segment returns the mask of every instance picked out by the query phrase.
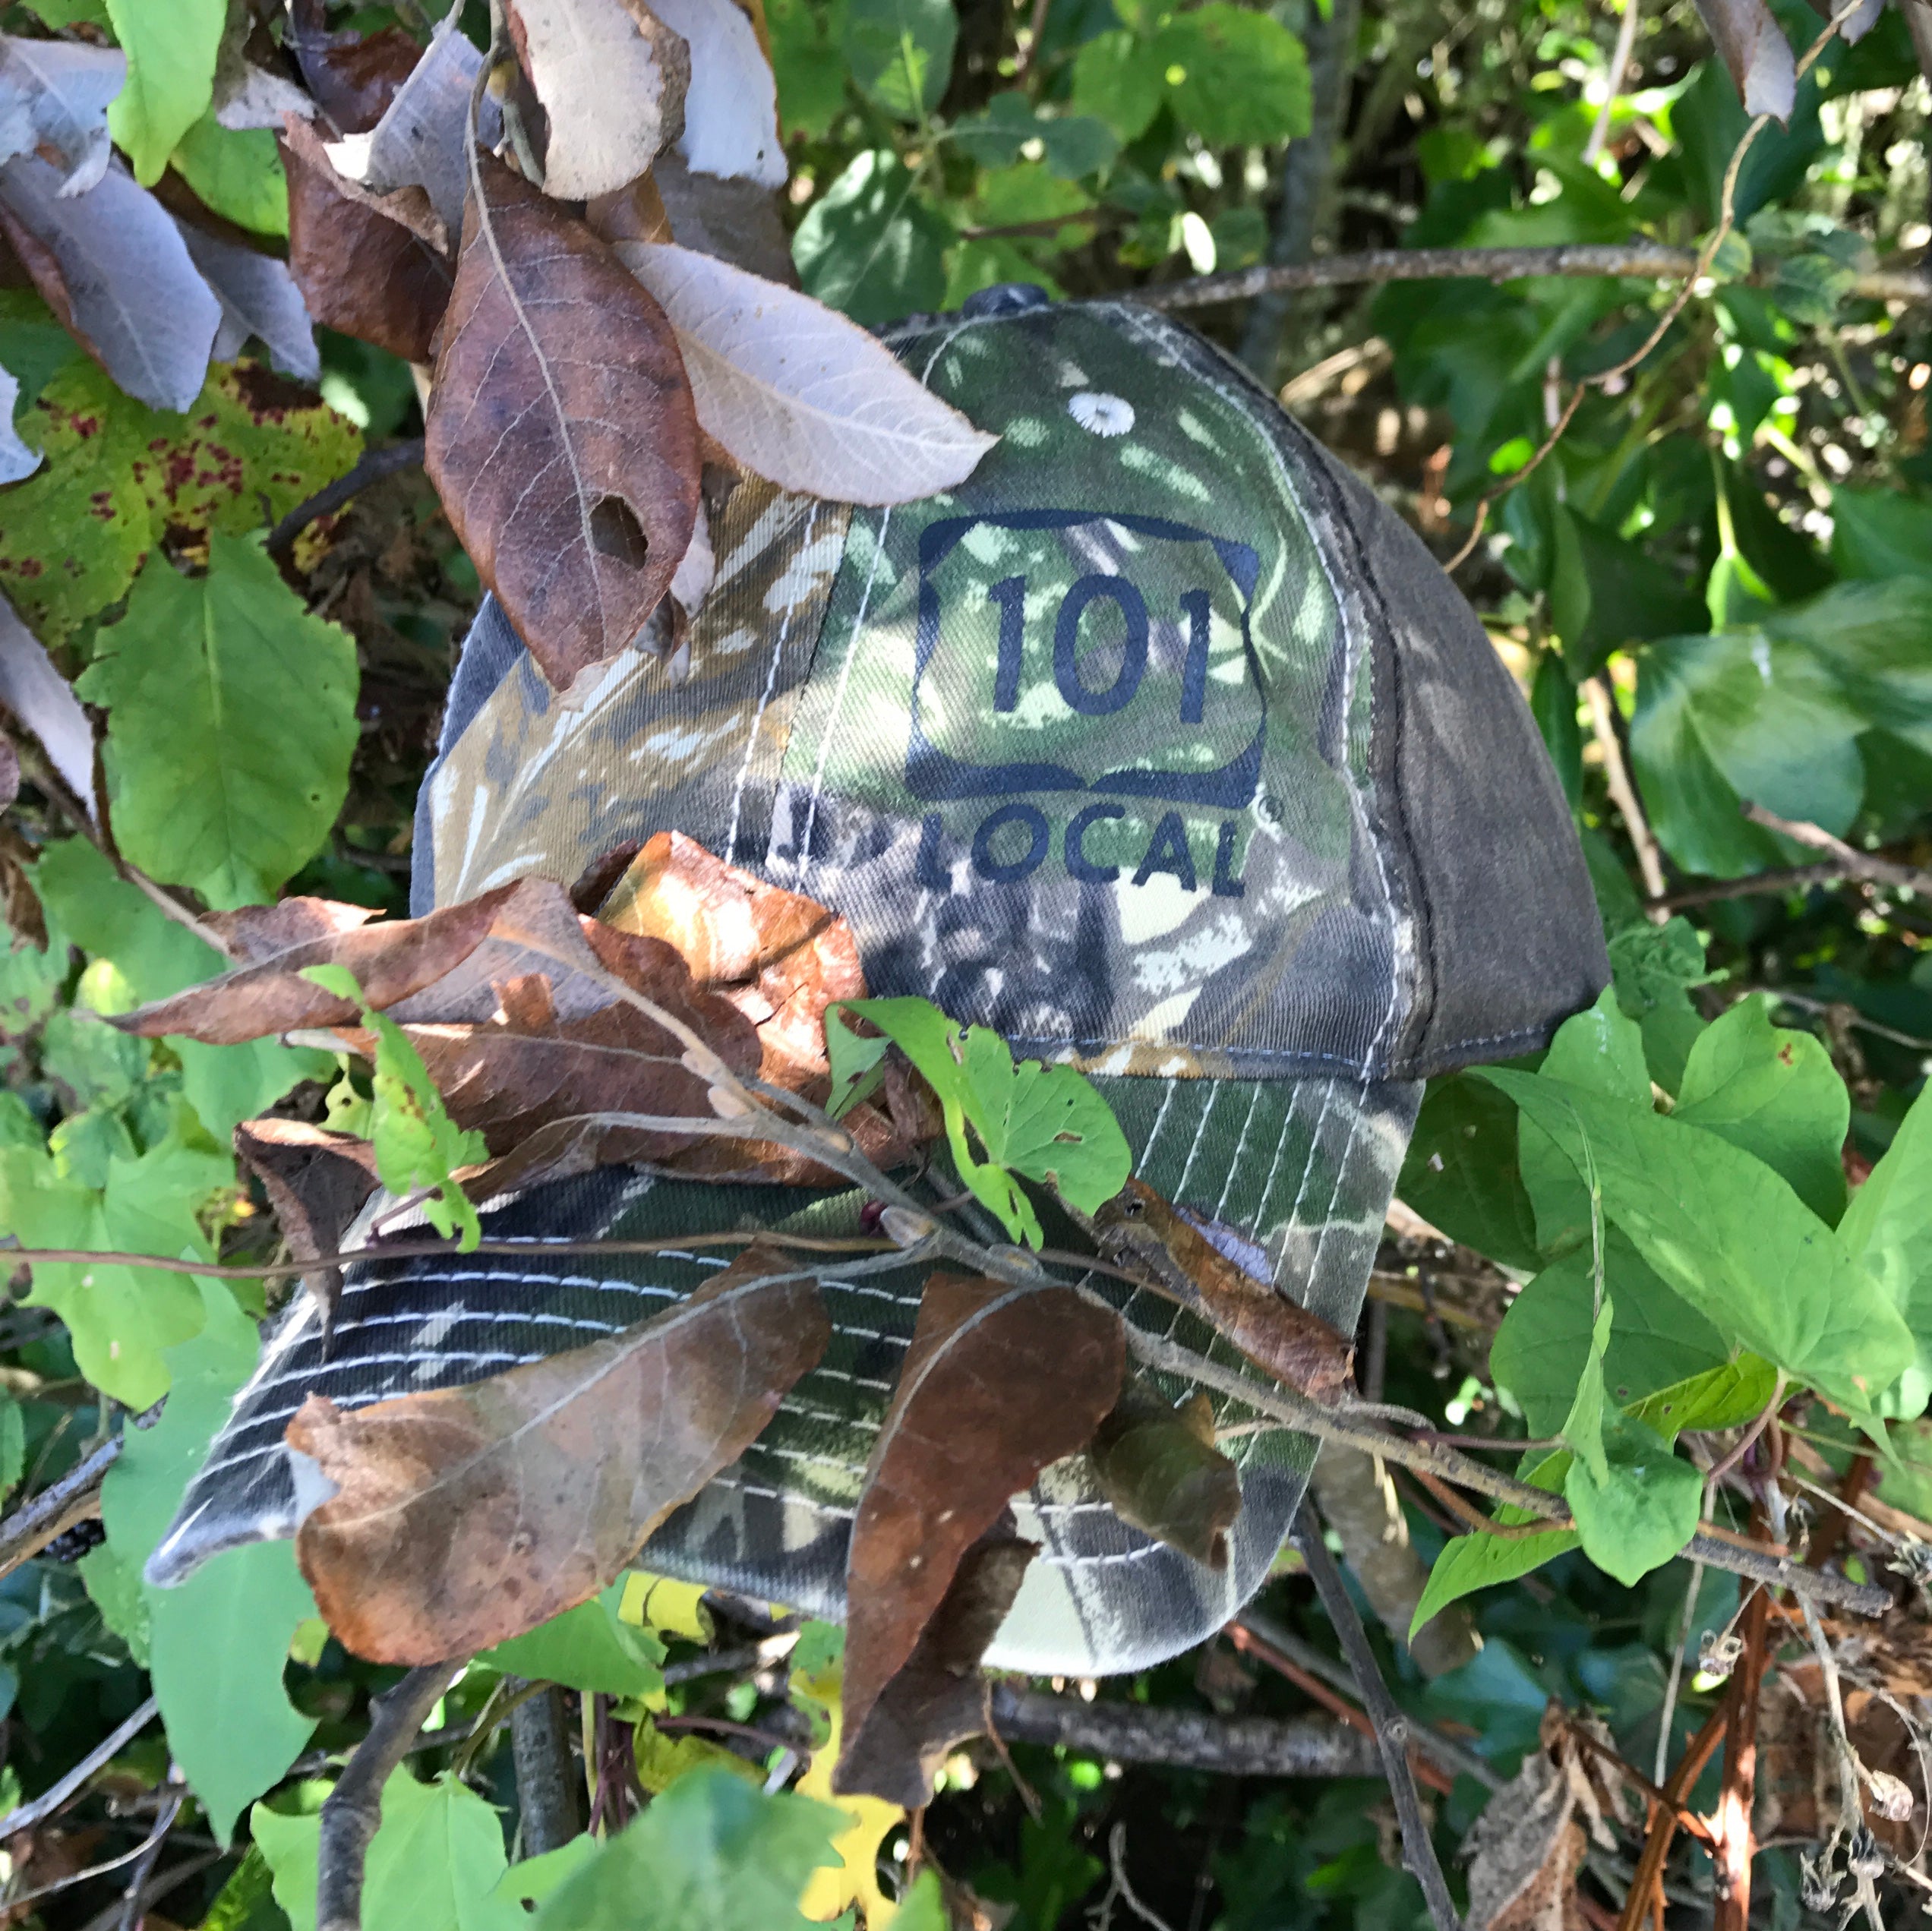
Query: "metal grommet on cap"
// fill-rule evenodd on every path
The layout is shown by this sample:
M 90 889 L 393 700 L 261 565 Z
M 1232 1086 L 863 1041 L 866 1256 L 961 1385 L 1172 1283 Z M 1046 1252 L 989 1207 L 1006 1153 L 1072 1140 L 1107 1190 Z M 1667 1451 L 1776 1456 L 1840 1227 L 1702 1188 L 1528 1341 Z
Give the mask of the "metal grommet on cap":
M 1050 306 L 1051 297 L 1040 285 L 1024 282 L 1010 282 L 995 285 L 971 295 L 962 302 L 960 312 L 968 317 L 1001 317 L 1032 312 Z

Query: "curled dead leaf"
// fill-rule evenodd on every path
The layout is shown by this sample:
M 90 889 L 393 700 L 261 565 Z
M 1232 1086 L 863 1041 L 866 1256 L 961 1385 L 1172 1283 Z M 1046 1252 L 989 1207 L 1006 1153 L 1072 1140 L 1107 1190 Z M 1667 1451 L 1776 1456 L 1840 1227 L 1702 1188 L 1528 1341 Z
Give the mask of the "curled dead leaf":
M 340 134 L 366 132 L 377 123 L 420 58 L 421 50 L 414 39 L 400 27 L 389 26 L 369 35 L 327 28 L 326 0 L 291 0 L 284 43 L 293 55 L 315 105 Z
M 1119 1318 L 1065 1287 L 1021 1288 L 987 1279 L 937 1273 L 929 1279 L 894 1397 L 877 1437 L 853 1525 L 848 1566 L 848 1620 L 844 1705 L 848 1746 L 835 1781 L 841 1792 L 861 1789 L 868 1724 L 889 1683 L 906 1668 L 945 1601 L 967 1552 L 1048 1464 L 1084 1447 L 1119 1398 L 1125 1349 Z
M 1192 1305 L 1252 1360 L 1284 1384 L 1319 1401 L 1338 1400 L 1350 1387 L 1353 1350 L 1349 1339 L 1277 1289 L 1253 1276 L 1223 1255 L 1197 1226 L 1137 1178 L 1094 1216 L 1094 1226 L 1104 1257 L 1164 1293 Z
M 519 59 L 548 120 L 548 137 L 543 154 L 545 192 L 561 200 L 580 200 L 618 191 L 648 171 L 661 148 L 683 133 L 684 99 L 691 64 L 685 43 L 639 0 L 507 0 L 505 15 Z
M 1241 1508 L 1241 1491 L 1236 1465 L 1215 1448 L 1212 1405 L 1204 1391 L 1197 1390 L 1177 1409 L 1144 1381 L 1129 1380 L 1119 1401 L 1096 1432 L 1089 1454 L 1101 1492 L 1124 1521 L 1215 1570 L 1223 1570 L 1228 1560 L 1227 1535 Z
M 238 1125 L 233 1137 L 236 1153 L 245 1166 L 260 1180 L 292 1258 L 304 1262 L 339 1251 L 344 1231 L 379 1184 L 374 1147 L 354 1135 L 297 1121 L 265 1118 Z M 303 1278 L 323 1309 L 325 1332 L 331 1324 L 343 1279 L 339 1267 L 311 1269 Z
M 347 1412 L 313 1395 L 288 1425 L 288 1444 L 334 1491 L 305 1518 L 297 1534 L 296 1556 L 324 1617 L 347 1648 L 371 1661 L 415 1664 L 471 1653 L 522 1633 L 608 1587 L 658 1524 L 756 1440 L 790 1388 L 817 1363 L 829 1339 L 830 1325 L 814 1283 L 777 1250 L 755 1245 L 696 1295 L 627 1333 L 465 1387 L 402 1396 Z
M 415 361 L 425 361 L 454 285 L 453 271 L 447 256 L 448 233 L 420 188 L 379 195 L 339 175 L 311 127 L 291 115 L 279 141 L 289 194 L 289 269 L 314 320 Z
M 690 390 L 671 329 L 659 308 L 586 226 L 488 156 L 476 156 L 481 194 L 472 193 L 427 415 L 425 462 L 459 538 L 551 683 L 566 689 L 581 670 L 630 645 L 663 597 L 690 541 L 699 500 L 699 440 Z

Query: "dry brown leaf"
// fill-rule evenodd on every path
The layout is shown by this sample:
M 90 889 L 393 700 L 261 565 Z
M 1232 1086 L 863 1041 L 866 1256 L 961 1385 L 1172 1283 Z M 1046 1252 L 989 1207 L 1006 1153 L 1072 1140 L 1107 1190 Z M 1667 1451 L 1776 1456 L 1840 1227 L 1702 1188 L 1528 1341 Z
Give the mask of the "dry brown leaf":
M 226 974 L 112 1019 L 122 1030 L 147 1038 L 175 1034 L 211 1044 L 232 1044 L 298 1028 L 345 1025 L 357 1018 L 357 1008 L 299 977 L 305 968 L 326 963 L 343 965 L 354 973 L 372 1006 L 386 1009 L 446 977 L 482 942 L 516 888 L 505 887 L 418 920 L 361 923 L 361 910 L 306 898 L 228 915 L 218 929 L 246 963 Z
M 289 194 L 289 269 L 314 320 L 413 361 L 425 361 L 450 297 L 455 275 L 446 254 L 447 234 L 420 188 L 378 196 L 339 175 L 311 127 L 291 115 L 279 142 Z
M 695 412 L 673 333 L 662 312 L 586 226 L 488 156 L 475 156 L 482 194 L 472 192 L 466 216 L 463 244 L 428 410 L 426 463 L 460 541 L 551 682 L 565 689 L 581 670 L 631 644 L 665 594 L 690 541 L 698 503 L 699 463 Z
M 1144 1182 L 1135 1178 L 1094 1217 L 1103 1257 L 1163 1291 L 1190 1303 L 1253 1361 L 1284 1384 L 1319 1401 L 1337 1401 L 1350 1387 L 1353 1350 L 1347 1339 L 1285 1294 L 1251 1276 L 1221 1254 L 1200 1230 Z
M 838 1787 L 857 1790 L 867 1724 L 888 1683 L 906 1667 L 945 1599 L 965 1554 L 1046 1465 L 1083 1447 L 1118 1399 L 1125 1356 L 1120 1320 L 1065 1287 L 1027 1289 L 976 1278 L 936 1273 L 928 1279 L 896 1391 L 873 1450 L 853 1526 L 848 1570 L 848 1617 L 844 1704 L 848 1745 Z
M 986 1686 L 978 1664 L 1018 1595 L 1027 1567 L 1040 1546 L 996 1529 L 967 1549 L 942 1602 L 906 1664 L 886 1685 L 861 1732 L 848 1731 L 834 1778 L 841 1792 L 858 1792 L 916 1810 L 929 1801 L 939 1761 L 956 1741 L 981 1731 L 985 1724 Z
M 693 172 L 678 154 L 661 156 L 652 173 L 668 226 L 663 232 L 641 232 L 620 238 L 649 241 L 668 241 L 718 257 L 788 288 L 797 288 L 800 282 L 782 219 L 780 193 L 750 178 L 727 179 L 714 174 Z
M 367 131 L 375 125 L 420 57 L 421 50 L 415 39 L 400 27 L 390 27 L 371 34 L 331 31 L 326 27 L 326 0 L 292 0 L 285 38 L 316 105 L 340 134 Z
M 1576 1877 L 1587 1848 L 1586 1832 L 1575 1815 L 1575 1800 L 1561 1768 L 1540 1750 L 1526 1756 L 1516 1779 L 1494 1796 L 1468 1834 L 1463 1848 L 1470 1863 L 1466 1931 L 1584 1931 L 1586 1921 L 1576 1901 Z
M 548 121 L 548 137 L 543 155 L 545 192 L 558 199 L 573 201 L 613 193 L 646 172 L 663 147 L 681 135 L 691 60 L 684 43 L 638 0 L 506 0 L 505 16 L 519 62 Z
M 821 1358 L 831 1330 L 815 1284 L 776 1250 L 755 1246 L 693 1296 L 625 1333 L 462 1387 L 403 1396 L 347 1413 L 313 1395 L 287 1428 L 289 1444 L 336 1489 L 299 1527 L 296 1554 L 324 1616 L 347 1648 L 371 1661 L 416 1664 L 468 1654 L 513 1637 L 586 1600 L 614 1580 L 656 1526 L 756 1439 L 788 1390 Z
M 1119 1401 L 1096 1432 L 1089 1453 L 1100 1491 L 1122 1520 L 1218 1571 L 1226 1567 L 1227 1536 L 1241 1507 L 1241 1491 L 1236 1465 L 1216 1449 L 1212 1405 L 1204 1391 L 1197 1390 L 1177 1409 L 1144 1381 L 1129 1380 Z
M 354 1135 L 297 1121 L 265 1118 L 238 1125 L 233 1137 L 236 1154 L 260 1181 L 292 1258 L 302 1262 L 340 1251 L 343 1233 L 379 1184 L 373 1146 Z M 324 1310 L 324 1335 L 332 1324 L 343 1279 L 339 1267 L 327 1267 L 309 1271 L 304 1278 Z
M 21 776 L 17 756 L 11 742 L 0 737 L 0 812 L 8 809 L 17 799 L 20 787 Z
M 1795 55 L 1778 19 L 1765 0 L 1695 0 L 1698 11 L 1733 79 L 1747 115 L 1769 114 L 1788 122 L 1794 104 L 1796 77 Z

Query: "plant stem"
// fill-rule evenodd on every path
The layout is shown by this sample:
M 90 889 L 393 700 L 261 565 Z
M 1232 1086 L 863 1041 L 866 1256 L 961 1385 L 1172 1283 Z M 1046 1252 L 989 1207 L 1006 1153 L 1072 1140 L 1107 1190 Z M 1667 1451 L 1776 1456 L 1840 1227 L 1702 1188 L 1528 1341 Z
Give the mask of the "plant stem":
M 1410 1724 L 1394 1701 L 1379 1670 L 1364 1627 L 1324 1541 L 1318 1519 L 1305 1500 L 1291 1532 L 1294 1544 L 1302 1554 L 1356 1680 L 1357 1692 L 1370 1718 L 1400 1822 L 1406 1866 L 1421 1885 L 1435 1931 L 1460 1931 L 1460 1921 L 1436 1854 L 1408 1759 Z
M 580 1832 L 582 1816 L 570 1765 L 568 1731 L 562 1693 L 554 1685 L 545 1685 L 514 1706 L 510 1715 L 513 1752 L 522 1830 L 522 1850 L 526 1857 L 556 1849 Z
M 389 1693 L 374 1702 L 370 1731 L 351 1755 L 338 1781 L 322 1806 L 319 1844 L 316 1916 L 317 1931 L 361 1931 L 362 1892 L 368 1848 L 380 1823 L 382 1791 L 390 1775 L 402 1760 L 423 1724 L 462 1666 L 459 1659 L 412 1668 Z

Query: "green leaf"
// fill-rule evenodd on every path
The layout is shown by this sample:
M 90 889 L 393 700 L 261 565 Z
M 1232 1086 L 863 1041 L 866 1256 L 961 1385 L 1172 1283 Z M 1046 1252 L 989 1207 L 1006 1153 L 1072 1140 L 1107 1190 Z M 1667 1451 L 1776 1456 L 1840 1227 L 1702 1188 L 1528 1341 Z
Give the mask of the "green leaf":
M 1679 1089 L 1690 1052 L 1706 1023 L 1689 998 L 1689 989 L 1708 982 L 1703 945 L 1687 920 L 1674 914 L 1660 927 L 1639 915 L 1609 938 L 1608 950 L 1618 1005 L 1642 1028 L 1646 1065 L 1653 1082 L 1674 1096 Z
M 1481 1075 L 1497 1084 L 1584 1171 L 1586 1132 L 1606 1210 L 1659 1276 L 1723 1333 L 1852 1411 L 1867 1411 L 1915 1357 L 1912 1338 L 1883 1293 L 1828 1226 L 1803 1204 L 1781 1175 L 1717 1135 L 1625 1102 L 1543 1076 L 1489 1067 Z
M 211 1247 L 195 1217 L 195 1209 L 234 1183 L 233 1163 L 226 1155 L 191 1138 L 179 1123 L 167 1138 L 135 1160 L 110 1157 L 104 1189 L 96 1191 L 60 1178 L 50 1157 L 22 1147 L 0 1147 L 0 1221 L 24 1245 L 119 1250 L 175 1257 L 213 1258 Z M 67 1325 L 80 1371 L 96 1388 L 137 1412 L 152 1406 L 170 1386 L 165 1351 L 194 1336 L 204 1321 L 201 1295 L 191 1277 L 119 1265 L 94 1263 L 36 1264 L 30 1303 L 52 1308 Z
M 485 1652 L 480 1659 L 506 1673 L 615 1696 L 640 1697 L 654 1695 L 664 1686 L 659 1668 L 665 1655 L 665 1646 L 650 1632 L 620 1620 L 617 1612 L 624 1589 L 621 1579 L 598 1596 L 506 1643 Z
M 127 83 L 108 109 L 108 122 L 114 140 L 128 153 L 137 181 L 149 187 L 159 180 L 180 139 L 210 106 L 216 61 L 226 17 L 226 0 L 106 0 L 115 38 L 128 57 Z
M 1581 1537 L 1574 1530 L 1561 1529 L 1523 1537 L 1507 1537 L 1480 1532 L 1451 1538 L 1435 1560 L 1411 1622 L 1410 1639 L 1444 1608 L 1478 1589 L 1513 1581 L 1579 1546 Z M 1558 1450 L 1520 1470 L 1520 1479 L 1555 1494 L 1561 1494 L 1573 1459 L 1567 1450 Z M 1536 1519 L 1514 1506 L 1504 1505 L 1495 1511 L 1495 1521 L 1505 1526 L 1519 1527 Z
M 46 847 L 34 872 L 34 886 L 65 935 L 96 958 L 110 961 L 129 989 L 131 1005 L 164 999 L 219 973 L 229 962 L 183 925 L 168 917 L 137 888 L 124 880 L 93 844 L 78 838 Z M 333 1062 L 327 1054 L 283 1046 L 272 1038 L 218 1046 L 171 1036 L 166 1043 L 182 1063 L 182 1090 L 208 1134 L 225 1144 L 238 1122 L 260 1114 L 302 1079 L 327 1078 Z
M 1582 743 L 1577 689 L 1558 653 L 1545 652 L 1538 660 L 1531 692 L 1531 709 L 1572 812 L 1580 807 Z
M 368 1849 L 361 1920 L 374 1931 L 522 1931 L 533 1921 L 504 1879 L 508 1869 L 500 1819 L 488 1802 L 447 1772 L 428 1785 L 417 1782 L 406 1767 L 396 1769 L 383 1787 L 380 1825 Z M 273 1870 L 274 1898 L 295 1931 L 315 1931 L 320 1815 L 288 1816 L 258 1803 L 251 1813 L 251 1832 Z
M 1533 1208 L 1523 1185 L 1519 1166 L 1517 1114 L 1513 1104 L 1496 1089 L 1463 1073 L 1429 1081 L 1397 1185 L 1402 1201 L 1451 1237 L 1507 1267 L 1533 1270 L 1539 1262 Z
M 1702 628 L 1702 601 L 1694 589 L 1650 557 L 1643 548 L 1558 504 L 1554 521 L 1554 554 L 1550 588 L 1550 614 L 1572 678 L 1580 680 L 1599 670 L 1612 651 L 1627 644 Z
M 1899 577 L 1932 577 L 1932 502 L 1893 490 L 1839 487 L 1832 491 L 1833 536 L 1830 554 L 1833 566 L 1842 577 L 1883 581 Z
M 958 21 L 951 0 L 848 0 L 843 45 L 846 60 L 857 85 L 875 104 L 901 120 L 918 122 L 937 108 L 951 77 Z
M 1849 1122 L 1850 1095 L 1822 1043 L 1809 1033 L 1772 1026 L 1767 1000 L 1752 996 L 1738 1002 L 1700 1033 L 1688 1057 L 1674 1118 L 1717 1134 L 1774 1168 L 1818 1217 L 1835 1225 L 1845 1207 L 1846 1193 L 1842 1150 Z
M 1559 1028 L 1542 1064 L 1543 1074 L 1647 1107 L 1651 1093 L 1640 1028 L 1621 1013 L 1612 988 L 1606 988 L 1591 1008 L 1574 1015 Z M 1591 1237 L 1592 1217 L 1589 1191 L 1568 1157 L 1526 1113 L 1519 1121 L 1519 1157 L 1524 1186 L 1535 1210 L 1539 1245 L 1545 1254 L 1559 1254 Z
M 1028 142 L 1039 142 L 1045 167 L 1055 175 L 1072 181 L 1106 169 L 1119 151 L 1119 140 L 1106 120 L 1084 114 L 1055 116 L 1040 114 L 1022 92 L 1012 91 L 994 95 L 980 112 L 954 122 L 949 133 L 953 141 L 984 167 L 1000 168 L 1016 162 Z
M 1578 1454 L 1567 1476 L 1564 1491 L 1577 1522 L 1583 1551 L 1596 1566 L 1629 1587 L 1678 1554 L 1695 1534 L 1701 1508 L 1703 1482 L 1700 1470 L 1672 1453 L 1668 1444 L 1644 1423 L 1613 1412 L 1603 1425 L 1601 1450 L 1596 1456 Z
M 1761 803 L 1788 819 L 1811 821 L 1837 833 L 1848 828 L 1861 799 L 1864 779 L 1856 740 L 1867 724 L 1814 652 L 1763 627 L 1652 644 L 1640 656 L 1637 704 L 1630 734 L 1638 783 L 1660 843 L 1687 871 L 1729 879 L 1788 860 L 1782 843 L 1741 816 L 1741 799 Z
M 1164 96 L 1165 66 L 1151 46 L 1125 30 L 1114 30 L 1099 35 L 1081 45 L 1072 67 L 1071 105 L 1076 113 L 1096 118 L 1105 123 L 1122 144 L 1135 140 L 1147 131 L 1160 111 Z
M 473 1251 L 481 1235 L 475 1207 L 451 1175 L 456 1168 L 482 1163 L 488 1156 L 482 1134 L 459 1129 L 451 1119 L 415 1046 L 393 1020 L 368 1007 L 352 973 L 340 964 L 324 964 L 306 968 L 302 976 L 333 993 L 362 1005 L 362 1024 L 376 1036 L 370 1138 L 383 1186 L 401 1198 L 428 1191 L 421 1204 L 426 1218 L 446 1238 L 460 1231 L 462 1251 Z
M 808 210 L 794 238 L 794 256 L 806 292 L 861 323 L 872 324 L 895 320 L 914 311 L 936 308 L 945 291 L 944 251 L 954 237 L 950 223 L 916 191 L 918 177 L 891 152 L 876 150 L 857 156 Z
M 1932 1397 L 1932 1084 L 1923 1088 L 1896 1131 L 1890 1146 L 1853 1197 L 1839 1226 L 1839 1236 L 1905 1320 L 1916 1342 L 1917 1358 L 1886 1409 L 1908 1418 L 1918 1415 Z
M 25 1469 L 25 1435 L 24 1419 L 20 1404 L 11 1393 L 0 1394 L 0 1499 L 3 1499 L 19 1482 Z
M 219 216 L 256 233 L 285 238 L 289 233 L 289 200 L 286 180 L 274 131 L 264 128 L 232 130 L 223 128 L 211 113 L 205 115 L 187 132 L 172 155 L 172 165 L 203 203 Z
M 837 1861 L 830 1840 L 849 1823 L 843 1812 L 791 1793 L 767 1796 L 728 1772 L 703 1769 L 680 1778 L 628 1827 L 601 1844 L 595 1857 L 556 1891 L 536 1916 L 532 1931 L 807 1931 L 796 1902 L 812 1869 Z
M 1628 1412 L 1669 1440 L 1682 1431 L 1722 1429 L 1741 1425 L 1755 1418 L 1770 1401 L 1777 1384 L 1777 1372 L 1768 1361 L 1749 1353 L 1656 1391 L 1631 1406 Z
M 295 386 L 251 361 L 216 366 L 186 417 L 150 409 L 123 394 L 93 361 L 80 358 L 53 376 L 19 424 L 23 438 L 47 456 L 43 469 L 8 492 L 8 516 L 0 521 L 0 588 L 50 648 L 65 642 L 80 624 L 126 594 L 144 557 L 166 534 L 175 554 L 193 557 L 199 539 L 211 527 L 240 535 L 276 519 L 355 464 L 361 441 L 352 423 Z
M 207 1813 L 214 1835 L 226 1842 L 242 1810 L 282 1777 L 314 1731 L 315 1721 L 289 1705 L 282 1677 L 295 1626 L 317 1612 L 286 1540 L 249 1544 L 216 1556 L 178 1587 L 163 1590 L 143 1584 L 148 1627 L 149 1667 L 173 1755 Z M 136 1575 L 166 1529 L 259 1354 L 259 1335 L 224 1284 L 199 1283 L 204 1325 L 194 1338 L 168 1352 L 170 1397 L 160 1418 L 146 1431 L 129 1431 L 122 1453 L 103 1482 L 103 1515 L 109 1549 Z
M 1212 147 L 1273 144 L 1306 134 L 1312 126 L 1312 91 L 1306 55 L 1300 40 L 1273 17 L 1221 0 L 1207 0 L 1207 3 L 1172 19 L 1155 36 L 1153 50 L 1163 69 L 1176 115 Z
M 1593 1319 L 1594 1256 L 1586 1244 L 1552 1263 L 1522 1289 L 1507 1313 L 1492 1346 L 1491 1371 L 1522 1408 L 1530 1431 L 1540 1437 L 1561 1429 L 1589 1358 Z M 1615 1312 L 1603 1371 L 1609 1392 L 1619 1405 L 1627 1405 L 1725 1365 L 1729 1352 L 1718 1330 L 1660 1279 L 1621 1231 L 1613 1227 L 1606 1234 L 1604 1253 L 1605 1286 Z
M 592 1860 L 599 1848 L 599 1840 L 586 1832 L 569 1840 L 558 1848 L 511 1866 L 498 1883 L 492 1898 L 507 1901 L 526 1912 L 532 1912 L 585 1865 Z
M 1863 718 L 1894 733 L 1924 752 L 1932 755 L 1932 584 L 1918 575 L 1900 575 L 1883 582 L 1850 582 L 1837 586 L 1798 608 L 1779 612 L 1767 626 L 1826 667 L 1848 700 Z
M 98 634 L 96 660 L 75 686 L 81 696 L 109 712 L 104 758 L 113 828 L 124 855 L 156 879 L 191 887 L 222 907 L 265 900 L 322 844 L 346 794 L 349 762 L 358 740 L 355 647 L 340 627 L 311 616 L 256 541 L 215 533 L 206 576 L 187 579 L 156 553 L 137 581 L 125 618 Z
M 810 0 L 770 0 L 765 10 L 777 87 L 779 119 L 785 135 L 802 133 L 814 139 L 824 138 L 845 103 L 846 65 L 842 52 L 845 16 L 844 0 L 820 6 Z
M 904 1052 L 939 1098 L 955 1163 L 965 1183 L 1013 1235 L 1037 1248 L 1043 1238 L 1034 1207 L 1010 1176 L 1053 1182 L 1070 1204 L 1089 1214 L 1119 1191 L 1131 1173 L 1132 1152 L 1106 1102 L 1074 1068 L 1025 1060 L 1016 1066 L 1004 1039 L 987 1027 L 958 1028 L 927 1000 L 904 998 L 850 1002 L 846 1009 L 873 1023 Z M 970 1124 L 987 1156 L 983 1163 L 974 1156 L 965 1135 Z

